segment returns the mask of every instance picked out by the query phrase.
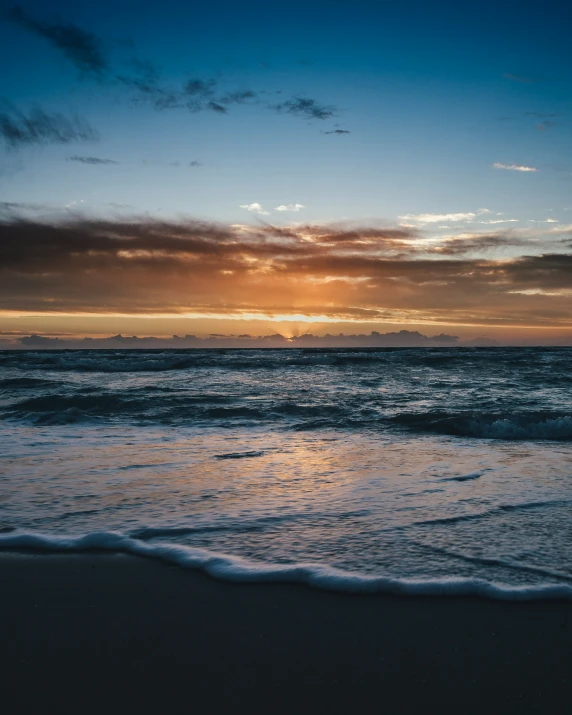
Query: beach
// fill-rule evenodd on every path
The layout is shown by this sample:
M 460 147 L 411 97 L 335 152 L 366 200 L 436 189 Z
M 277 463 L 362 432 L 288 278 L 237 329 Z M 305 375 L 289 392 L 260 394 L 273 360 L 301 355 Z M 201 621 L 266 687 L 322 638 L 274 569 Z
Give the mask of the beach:
M 3 711 L 7 713 L 166 713 L 247 711 L 251 712 L 518 713 L 568 713 L 572 694 L 570 659 L 572 652 L 572 603 L 559 601 L 506 602 L 468 597 L 411 597 L 348 595 L 324 592 L 299 585 L 226 583 L 197 572 L 134 556 L 93 554 L 38 555 L 5 553 L 0 556 L 2 654 L 1 659 Z

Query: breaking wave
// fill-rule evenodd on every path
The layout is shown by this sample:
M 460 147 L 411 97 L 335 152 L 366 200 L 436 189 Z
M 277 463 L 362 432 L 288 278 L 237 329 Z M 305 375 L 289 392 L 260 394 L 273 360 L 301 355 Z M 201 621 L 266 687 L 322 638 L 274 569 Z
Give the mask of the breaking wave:
M 544 440 L 567 441 L 572 440 L 572 417 L 565 413 L 527 413 L 513 414 L 465 413 L 427 412 L 429 413 L 407 413 L 395 416 L 392 421 L 396 424 L 414 431 L 436 433 L 453 436 L 503 440 Z
M 175 544 L 149 543 L 115 532 L 94 532 L 79 536 L 54 536 L 32 533 L 9 533 L 0 535 L 0 550 L 7 551 L 17 550 L 50 553 L 106 552 L 131 554 L 175 564 L 182 568 L 200 570 L 220 580 L 247 583 L 295 583 L 330 591 L 361 594 L 386 594 L 420 596 L 475 596 L 508 601 L 529 601 L 553 599 L 572 600 L 572 586 L 568 584 L 552 583 L 523 586 L 510 586 L 475 578 L 412 579 L 368 575 L 337 569 L 326 564 L 308 563 L 276 564 L 252 561 L 203 549 Z

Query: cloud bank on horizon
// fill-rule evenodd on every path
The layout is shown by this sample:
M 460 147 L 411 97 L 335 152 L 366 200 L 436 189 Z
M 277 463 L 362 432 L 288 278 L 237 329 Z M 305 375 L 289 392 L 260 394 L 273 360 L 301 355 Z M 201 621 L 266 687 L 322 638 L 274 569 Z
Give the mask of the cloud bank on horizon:
M 167 314 L 239 318 L 261 315 L 271 318 L 298 314 L 327 321 L 447 322 L 453 324 L 551 326 L 572 326 L 570 310 L 572 267 L 572 225 L 541 229 L 513 230 L 449 236 L 438 240 L 426 237 L 416 229 L 402 227 L 307 224 L 276 226 L 264 222 L 257 226 L 233 225 L 192 220 L 173 222 L 143 219 L 123 221 L 70 218 L 54 224 L 13 217 L 0 223 L 0 311 L 161 315 Z

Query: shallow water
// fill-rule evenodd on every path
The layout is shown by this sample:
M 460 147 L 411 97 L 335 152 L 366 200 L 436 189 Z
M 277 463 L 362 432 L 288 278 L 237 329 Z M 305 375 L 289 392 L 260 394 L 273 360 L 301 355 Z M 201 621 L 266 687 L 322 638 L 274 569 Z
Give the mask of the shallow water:
M 572 351 L 568 349 L 447 349 L 0 352 L 1 440 L 0 548 L 29 545 L 45 549 L 101 547 L 139 552 L 207 568 L 229 578 L 284 578 L 309 581 L 334 588 L 481 592 L 515 598 L 572 594 Z

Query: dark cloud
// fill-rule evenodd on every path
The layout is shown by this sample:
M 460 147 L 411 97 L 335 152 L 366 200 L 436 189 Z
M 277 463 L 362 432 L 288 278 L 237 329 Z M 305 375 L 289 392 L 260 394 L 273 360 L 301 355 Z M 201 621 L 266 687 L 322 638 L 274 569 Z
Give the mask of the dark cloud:
M 482 234 L 469 237 L 457 238 L 446 240 L 433 248 L 429 249 L 432 253 L 449 256 L 464 255 L 493 251 L 498 249 L 530 247 L 532 246 L 531 240 L 519 235 L 508 232 L 507 233 L 491 234 Z
M 208 337 L 202 338 L 189 334 L 182 336 L 174 335 L 170 338 L 146 336 L 124 336 L 120 334 L 103 338 L 74 338 L 70 333 L 28 334 L 21 331 L 0 331 L 0 335 L 13 338 L 10 348 L 23 347 L 37 349 L 89 349 L 100 348 L 113 349 L 118 347 L 141 348 L 242 348 L 247 347 L 270 348 L 329 347 L 395 347 L 468 346 L 475 341 L 463 342 L 456 336 L 442 334 L 437 336 L 429 337 L 416 331 L 402 330 L 398 332 L 381 333 L 375 330 L 367 334 L 343 334 L 319 336 L 307 333 L 289 338 L 277 333 L 270 335 L 231 334 L 211 333 Z M 489 345 L 498 344 L 493 341 L 480 338 L 480 343 Z
M 187 81 L 183 87 L 183 93 L 192 97 L 198 97 L 202 99 L 207 99 L 214 96 L 214 89 L 216 85 L 216 80 L 212 79 L 208 80 L 203 80 L 194 78 Z
M 322 133 L 327 134 L 338 135 L 343 135 L 352 133 L 348 130 L 339 129 L 335 129 L 333 130 L 327 131 L 323 131 Z
M 0 136 L 8 147 L 15 148 L 25 145 L 38 144 L 67 144 L 77 142 L 88 142 L 97 140 L 98 136 L 85 119 L 75 115 L 69 117 L 56 113 L 48 113 L 40 108 L 34 108 L 27 114 L 6 103 L 0 111 Z
M 220 102 L 227 104 L 243 104 L 249 102 L 249 100 L 255 100 L 257 97 L 257 93 L 251 90 L 243 90 L 229 93 L 220 98 Z
M 277 111 L 290 114 L 308 119 L 318 119 L 322 120 L 330 118 L 336 114 L 336 107 L 329 105 L 320 105 L 314 99 L 302 97 L 296 97 L 281 103 L 273 106 Z
M 211 101 L 206 104 L 207 108 L 217 113 L 225 114 L 228 112 L 228 108 L 218 102 L 214 101 Z
M 197 160 L 193 160 L 188 163 L 189 168 L 190 167 L 192 167 L 194 168 L 203 166 L 203 164 Z
M 443 241 L 441 255 L 436 254 L 434 240 L 425 245 L 421 234 L 400 228 L 369 226 L 320 225 L 272 226 L 234 226 L 196 221 L 175 222 L 143 220 L 107 221 L 72 219 L 58 223 L 9 218 L 0 223 L 0 309 L 77 312 L 183 313 L 188 312 L 228 315 L 244 312 L 332 315 L 339 319 L 418 319 L 451 322 L 542 325 L 571 324 L 569 292 L 572 288 L 572 253 L 568 252 L 493 258 L 484 253 L 500 246 L 514 246 L 515 237 L 499 234 Z
M 131 72 L 117 74 L 114 80 L 131 90 L 131 101 L 137 104 L 148 104 L 158 111 L 166 110 L 179 109 L 186 107 L 191 108 L 184 91 L 166 87 L 161 84 L 161 80 L 157 70 L 149 62 L 133 61 L 131 65 Z
M 37 35 L 44 38 L 56 48 L 85 75 L 103 76 L 107 70 L 107 61 L 104 54 L 103 44 L 95 35 L 73 24 L 60 22 L 50 23 L 34 19 L 18 6 L 14 6 L 8 13 L 9 19 Z
M 157 72 L 154 68 L 146 63 L 136 62 L 134 66 L 134 73 L 117 75 L 117 80 L 122 84 L 129 87 L 134 93 L 132 101 L 136 103 L 144 103 L 148 104 L 158 111 L 178 109 L 185 109 L 193 113 L 205 111 L 211 111 L 221 114 L 228 113 L 230 104 L 243 104 L 257 97 L 256 93 L 251 90 L 244 90 L 227 93 L 220 89 L 216 80 L 212 79 L 205 80 L 197 78 L 193 78 L 184 83 L 180 88 L 167 87 L 163 85 Z
M 46 39 L 86 76 L 91 76 L 111 84 L 120 85 L 129 90 L 131 101 L 137 104 L 147 104 L 157 111 L 186 109 L 191 112 L 211 111 L 220 114 L 228 114 L 230 106 L 256 103 L 259 94 L 251 89 L 230 90 L 220 86 L 220 80 L 192 77 L 179 86 L 168 86 L 162 81 L 158 69 L 150 62 L 134 58 L 120 70 L 111 67 L 105 55 L 103 41 L 94 34 L 71 23 L 42 21 L 34 18 L 17 6 L 8 12 L 9 19 L 30 31 Z M 336 113 L 336 107 L 318 104 L 313 98 L 296 97 L 277 105 L 273 105 L 267 108 L 309 119 L 328 119 Z M 350 133 L 340 130 L 331 132 L 337 134 Z
M 68 162 L 69 161 L 77 162 L 90 165 L 110 165 L 117 164 L 120 163 L 114 160 L 95 157 L 89 156 L 83 156 L 75 155 L 68 158 Z

